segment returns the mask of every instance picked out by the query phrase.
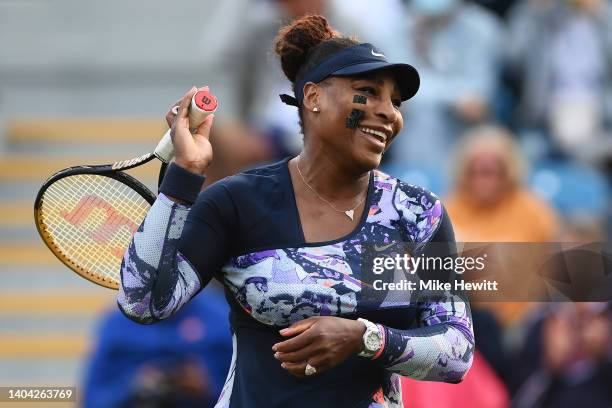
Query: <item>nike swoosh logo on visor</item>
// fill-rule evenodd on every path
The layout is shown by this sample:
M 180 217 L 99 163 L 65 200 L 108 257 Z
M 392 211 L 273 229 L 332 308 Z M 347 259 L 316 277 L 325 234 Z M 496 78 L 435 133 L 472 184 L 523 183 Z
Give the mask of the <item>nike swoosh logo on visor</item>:
M 371 50 L 372 55 L 378 57 L 386 58 L 384 54 L 380 53 L 377 53 L 373 51 L 375 50 Z

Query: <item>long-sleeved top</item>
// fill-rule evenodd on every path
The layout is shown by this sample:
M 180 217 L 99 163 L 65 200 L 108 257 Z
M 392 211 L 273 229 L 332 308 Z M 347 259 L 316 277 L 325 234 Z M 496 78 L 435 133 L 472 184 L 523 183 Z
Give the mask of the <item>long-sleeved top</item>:
M 300 221 L 287 160 L 222 179 L 203 191 L 192 206 L 179 205 L 161 193 L 133 238 L 122 263 L 122 281 L 118 298 L 119 307 L 131 319 L 144 323 L 151 323 L 169 317 L 194 296 L 214 277 L 223 283 L 230 308 L 234 350 L 233 361 L 217 407 L 402 407 L 400 375 L 425 380 L 451 382 L 460 382 L 471 365 L 474 341 L 469 303 L 461 294 L 448 292 L 435 298 L 425 298 L 412 294 L 385 302 L 385 296 L 362 296 L 363 254 L 367 245 L 385 246 L 395 242 L 429 243 L 438 241 L 455 243 L 452 226 L 440 201 L 433 194 L 375 170 L 371 172 L 365 208 L 357 227 L 348 235 L 326 242 L 306 242 Z M 334 316 L 353 319 L 363 317 L 380 325 L 384 332 L 383 351 L 374 359 L 354 355 L 327 372 L 305 378 L 297 378 L 288 373 L 273 356 L 272 345 L 285 339 L 278 333 L 279 329 L 310 316 Z

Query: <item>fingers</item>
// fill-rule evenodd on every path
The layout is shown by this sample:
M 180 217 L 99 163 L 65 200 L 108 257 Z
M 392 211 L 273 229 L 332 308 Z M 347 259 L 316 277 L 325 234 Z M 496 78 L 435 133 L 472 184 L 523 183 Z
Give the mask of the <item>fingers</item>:
M 293 324 L 289 327 L 281 330 L 279 332 L 282 336 L 286 337 L 290 336 L 294 336 L 306 330 L 312 326 L 318 319 L 317 317 L 312 317 L 299 321 Z
M 179 99 L 173 104 L 171 109 L 166 113 L 165 118 L 168 125 L 171 128 L 175 118 L 178 112 L 177 109 L 175 112 L 175 108 L 178 108 L 182 99 Z
M 277 343 L 273 346 L 273 351 L 278 352 L 286 353 L 287 352 L 292 352 L 300 349 L 305 347 L 310 344 L 312 340 L 312 336 L 310 336 L 307 332 L 299 335 L 289 340 L 283 342 Z
M 173 104 L 171 109 L 166 113 L 165 118 L 167 123 L 170 128 L 173 124 L 181 109 L 187 107 L 186 112 L 188 113 L 182 117 L 188 117 L 189 107 L 194 94 L 199 91 L 209 91 L 209 86 L 205 86 L 200 88 L 193 86 L 182 98 L 178 100 Z
M 188 124 L 188 116 L 191 99 L 197 90 L 195 86 L 194 86 L 180 99 L 177 101 L 166 115 L 165 118 L 170 128 L 174 128 L 180 122 L 179 118 L 187 119 L 187 122 L 181 121 Z M 178 104 L 178 112 L 175 112 L 175 108 Z
M 304 348 L 297 350 L 289 352 L 276 352 L 274 355 L 275 358 L 281 362 L 296 363 L 307 361 L 313 356 L 321 352 L 320 348 L 315 346 L 314 344 L 310 344 L 310 345 Z
M 297 377 L 301 378 L 314 376 L 319 375 L 330 369 L 330 365 L 327 358 L 324 354 L 322 355 L 314 356 L 307 360 L 300 362 L 283 362 L 281 365 L 282 368 L 286 370 L 291 374 Z M 315 368 L 316 372 L 310 376 L 305 375 L 306 365 L 308 364 Z
M 291 352 L 301 349 L 305 347 L 311 343 L 313 338 L 312 334 L 307 331 L 300 334 L 295 337 L 285 341 L 276 344 L 272 347 L 273 351 L 278 352 L 284 353 Z
M 194 85 L 184 96 L 181 101 L 179 105 L 179 111 L 177 117 L 178 118 L 188 118 L 189 112 L 189 107 L 193 96 L 197 91 L 197 89 Z
M 184 95 L 179 104 L 178 112 L 173 121 L 171 128 L 171 136 L 176 150 L 179 144 L 184 144 L 187 139 L 192 139 L 189 129 L 189 108 L 193 95 L 197 92 L 197 88 L 194 86 Z
M 306 377 L 305 372 L 306 363 L 290 363 L 286 362 L 281 364 L 281 367 L 286 370 L 291 374 L 297 377 L 302 378 Z
M 296 336 L 288 340 L 273 345 L 273 351 L 286 352 L 290 352 L 306 346 L 312 341 L 313 333 L 307 333 L 307 330 L 313 326 L 321 317 L 311 317 L 292 324 L 290 327 L 280 330 L 279 332 L 283 337 Z

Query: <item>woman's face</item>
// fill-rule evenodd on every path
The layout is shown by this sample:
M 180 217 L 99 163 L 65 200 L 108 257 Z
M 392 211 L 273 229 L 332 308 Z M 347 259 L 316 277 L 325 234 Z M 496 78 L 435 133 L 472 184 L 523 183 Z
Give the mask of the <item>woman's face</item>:
M 502 159 L 495 152 L 481 152 L 473 156 L 467 168 L 466 178 L 468 191 L 474 200 L 483 205 L 491 205 L 496 203 L 504 194 L 508 186 L 507 172 Z
M 346 166 L 357 171 L 369 170 L 378 167 L 384 152 L 402 128 L 403 121 L 399 106 L 401 102 L 400 91 L 394 78 L 390 73 L 378 72 L 363 77 L 331 77 L 316 86 L 306 90 L 304 118 L 307 143 L 315 143 L 327 152 L 333 154 L 333 158 Z M 347 119 L 355 108 L 364 112 L 354 128 L 347 125 Z M 364 98 L 355 98 L 356 96 L 365 97 L 365 103 L 360 103 L 355 101 Z M 320 109 L 318 113 L 311 112 L 314 105 Z M 317 95 L 308 95 L 313 90 Z

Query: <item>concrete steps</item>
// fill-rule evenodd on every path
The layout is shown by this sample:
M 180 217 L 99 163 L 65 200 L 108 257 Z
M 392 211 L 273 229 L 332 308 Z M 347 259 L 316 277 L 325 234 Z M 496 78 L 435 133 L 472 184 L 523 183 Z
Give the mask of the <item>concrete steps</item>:
M 150 119 L 77 118 L 32 120 L 22 119 L 10 121 L 5 128 L 5 150 L 0 157 L 0 385 L 81 385 L 88 354 L 94 342 L 94 331 L 100 317 L 105 311 L 116 308 L 116 292 L 96 285 L 80 277 L 55 258 L 39 237 L 34 224 L 33 213 L 34 199 L 39 188 L 50 175 L 66 167 L 83 164 L 103 164 L 131 158 L 152 150 L 165 129 L 163 121 Z M 160 163 L 155 161 L 127 172 L 155 190 Z
M 115 142 L 125 143 L 130 142 L 154 142 L 164 134 L 167 129 L 166 123 L 160 118 L 80 118 L 15 119 L 11 120 L 5 125 L 6 141 L 13 144 L 32 143 L 69 143 L 88 144 L 98 142 L 110 143 Z
M 22 183 L 26 182 L 35 183 L 39 188 L 49 176 L 65 168 L 78 165 L 86 165 L 107 164 L 122 160 L 133 158 L 135 156 L 119 155 L 101 157 L 91 156 L 84 158 L 83 156 L 47 157 L 24 156 L 22 157 L 0 157 L 0 182 L 15 183 Z M 129 173 L 143 182 L 143 179 L 150 180 L 157 177 L 160 162 L 156 160 L 155 162 L 143 165 L 130 170 Z M 148 150 L 143 150 L 141 154 L 148 153 Z
M 231 17 L 243 15 L 245 2 L 205 2 L 190 0 L 177 7 L 167 7 L 167 2 L 155 0 L 140 4 L 118 1 L 87 3 L 74 0 L 60 0 L 56 2 L 0 2 L 0 190 L 0 385 L 70 385 L 82 388 L 83 368 L 93 337 L 92 331 L 105 307 L 113 308 L 116 292 L 85 281 L 54 258 L 37 235 L 33 221 L 33 202 L 39 188 L 52 173 L 71 165 L 108 163 L 131 158 L 152 150 L 166 129 L 162 114 L 192 85 L 208 83 L 214 89 L 217 69 L 211 59 L 225 50 L 227 41 L 208 41 L 202 22 L 209 21 L 218 38 L 231 38 L 235 29 Z M 155 191 L 159 161 L 131 172 Z M 2 407 L 50 406 L 44 403 L 0 403 Z M 190 41 L 177 41 L 177 33 L 183 33 Z M 71 404 L 52 403 L 53 407 L 76 406 Z

